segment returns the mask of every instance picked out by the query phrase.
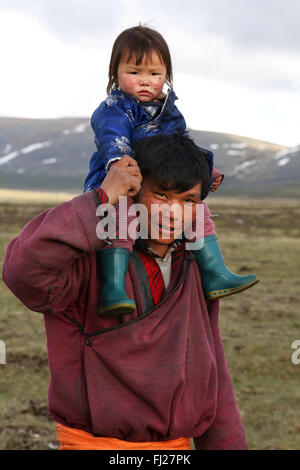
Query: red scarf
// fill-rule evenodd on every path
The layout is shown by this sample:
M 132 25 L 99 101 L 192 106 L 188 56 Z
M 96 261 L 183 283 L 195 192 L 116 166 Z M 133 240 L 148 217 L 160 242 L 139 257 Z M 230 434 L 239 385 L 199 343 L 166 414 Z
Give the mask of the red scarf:
M 155 306 L 160 302 L 161 297 L 165 289 L 164 280 L 159 266 L 154 257 L 144 251 L 139 251 L 140 255 L 148 275 L 150 288 Z M 180 255 L 180 252 L 183 251 L 183 245 L 179 245 L 172 253 L 172 272 L 174 271 Z

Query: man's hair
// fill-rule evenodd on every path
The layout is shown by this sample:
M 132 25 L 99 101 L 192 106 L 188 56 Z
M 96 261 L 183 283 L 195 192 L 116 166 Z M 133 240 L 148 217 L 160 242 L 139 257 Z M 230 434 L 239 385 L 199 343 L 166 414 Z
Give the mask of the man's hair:
M 174 190 L 180 192 L 184 192 L 202 182 L 202 189 L 201 200 L 208 194 L 210 182 L 211 165 L 208 152 L 200 148 L 185 134 L 176 134 L 174 135 L 161 135 L 142 138 L 136 142 L 133 148 L 135 153 L 134 157 L 138 164 L 143 178 L 153 177 L 161 189 L 168 190 Z
M 118 83 L 117 79 L 118 75 L 118 68 L 121 60 L 126 60 L 128 63 L 132 57 L 136 60 L 136 65 L 140 65 L 144 59 L 147 60 L 151 59 L 152 52 L 155 51 L 158 55 L 165 66 L 167 71 L 166 78 L 166 84 L 172 88 L 173 76 L 171 58 L 168 46 L 166 42 L 160 33 L 148 27 L 140 25 L 125 30 L 117 37 L 113 45 L 109 67 L 109 80 L 107 88 L 107 94 L 118 87 Z

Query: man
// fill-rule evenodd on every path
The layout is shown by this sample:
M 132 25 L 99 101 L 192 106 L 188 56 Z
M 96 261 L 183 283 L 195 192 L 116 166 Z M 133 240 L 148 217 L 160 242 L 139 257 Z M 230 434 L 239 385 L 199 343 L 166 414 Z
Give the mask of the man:
M 186 136 L 158 136 L 140 140 L 135 148 L 135 159 L 122 159 L 111 168 L 100 188 L 79 196 L 35 217 L 8 246 L 3 269 L 3 279 L 15 295 L 30 309 L 44 313 L 50 373 L 49 396 L 49 410 L 56 422 L 61 449 L 190 449 L 189 437 L 194 439 L 196 449 L 247 449 L 247 442 L 234 395 L 231 378 L 226 363 L 218 325 L 218 301 L 206 301 L 202 289 L 200 273 L 192 253 L 185 249 L 184 241 L 178 236 L 186 224 L 194 220 L 197 206 L 209 186 L 209 167 L 204 153 Z M 138 240 L 130 262 L 125 281 L 126 294 L 135 301 L 137 308 L 133 314 L 120 317 L 106 317 L 96 315 L 101 288 L 97 266 L 97 251 L 103 248 L 103 241 L 95 235 L 100 218 L 96 216 L 97 206 L 107 203 L 113 204 L 129 192 L 150 211 L 155 203 L 184 208 L 187 204 L 191 207 L 190 220 L 178 220 L 171 210 L 169 233 L 159 218 L 156 236 L 151 235 L 153 219 L 150 215 L 142 223 L 148 225 L 149 240 Z

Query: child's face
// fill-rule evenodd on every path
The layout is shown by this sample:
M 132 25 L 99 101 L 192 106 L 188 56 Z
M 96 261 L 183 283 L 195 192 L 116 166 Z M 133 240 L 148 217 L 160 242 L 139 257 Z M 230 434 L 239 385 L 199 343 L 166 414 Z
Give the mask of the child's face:
M 126 93 L 135 97 L 142 102 L 147 102 L 155 100 L 161 95 L 166 78 L 166 68 L 159 56 L 155 51 L 153 51 L 151 57 L 148 61 L 144 60 L 140 65 L 136 65 L 135 57 L 132 57 L 129 62 L 126 61 L 126 57 L 121 59 L 118 69 L 118 83 L 121 90 Z

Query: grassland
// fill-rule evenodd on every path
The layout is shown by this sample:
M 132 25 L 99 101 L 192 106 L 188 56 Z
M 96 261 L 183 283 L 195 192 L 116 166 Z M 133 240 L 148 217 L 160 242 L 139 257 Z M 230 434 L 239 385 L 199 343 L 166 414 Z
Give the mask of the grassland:
M 209 205 L 214 215 L 219 239 L 227 265 L 237 273 L 258 273 L 262 282 L 243 293 L 221 300 L 220 323 L 227 360 L 233 379 L 236 395 L 247 432 L 250 449 L 300 449 L 300 365 L 294 365 L 291 360 L 293 340 L 300 339 L 300 200 L 223 199 L 219 197 L 210 199 Z M 0 365 L 0 449 L 52 449 L 56 447 L 55 424 L 48 416 L 47 403 L 47 390 L 49 378 L 43 320 L 42 315 L 31 312 L 16 299 L 1 281 L 0 288 L 0 339 L 6 342 L 6 365 Z M 1 237 L 0 254 L 2 263 L 6 245 L 34 215 L 66 198 L 65 194 L 59 197 L 33 194 L 0 192 L 0 211 Z

